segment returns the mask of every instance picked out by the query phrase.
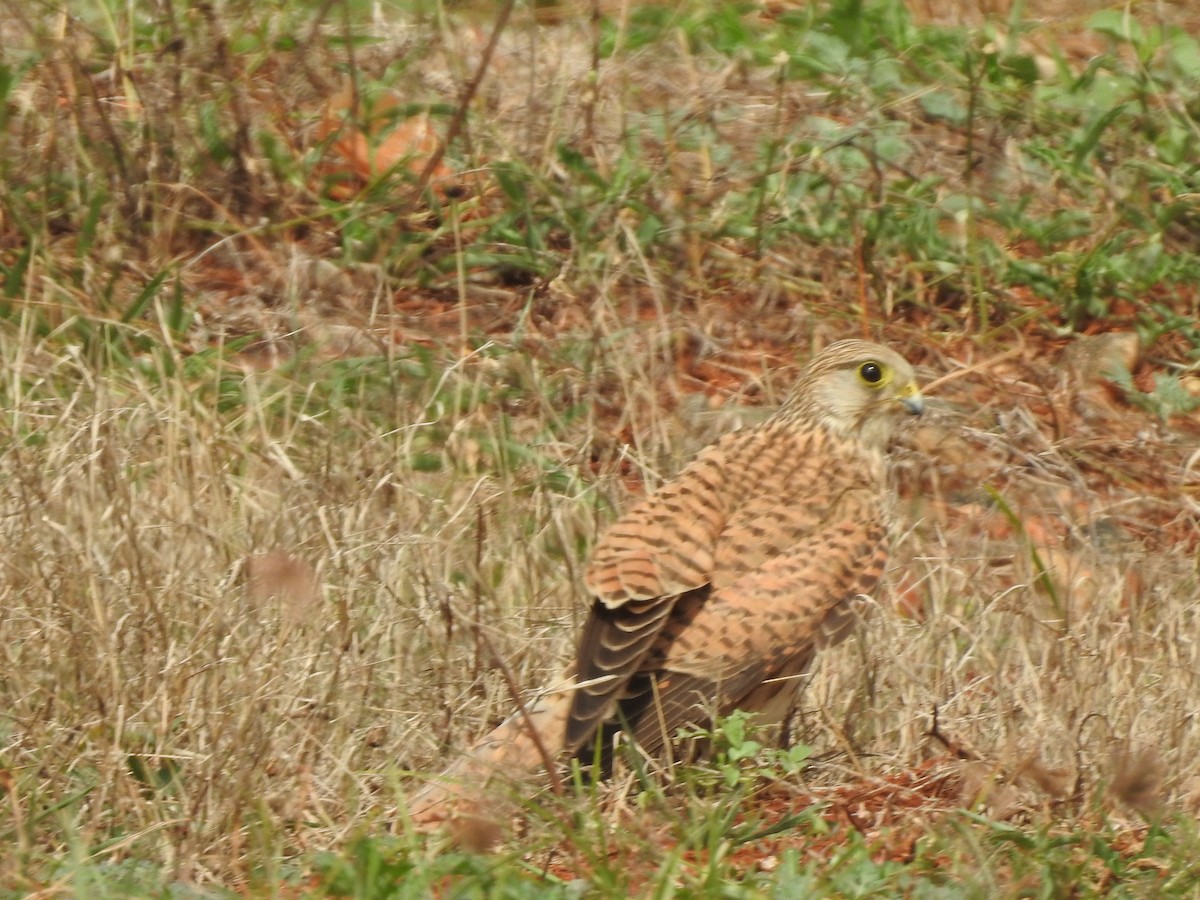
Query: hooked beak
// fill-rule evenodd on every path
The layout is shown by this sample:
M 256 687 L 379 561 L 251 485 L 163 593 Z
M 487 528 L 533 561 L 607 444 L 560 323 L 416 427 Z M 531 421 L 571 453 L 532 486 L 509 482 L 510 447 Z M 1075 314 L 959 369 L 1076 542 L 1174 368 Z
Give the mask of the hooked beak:
M 915 383 L 910 383 L 901 388 L 897 395 L 898 399 L 903 405 L 907 412 L 915 416 L 921 415 L 924 409 L 924 404 L 923 399 Z

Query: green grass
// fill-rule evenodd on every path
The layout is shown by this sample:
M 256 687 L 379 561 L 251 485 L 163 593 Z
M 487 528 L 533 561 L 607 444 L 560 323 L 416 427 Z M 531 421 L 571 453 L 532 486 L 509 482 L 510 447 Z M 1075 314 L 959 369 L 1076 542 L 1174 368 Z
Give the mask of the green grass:
M 918 22 L 897 2 L 723 3 L 599 4 L 600 15 L 517 4 L 479 89 L 462 105 L 501 5 L 448 2 L 153 6 L 88 0 L 66 10 L 10 4 L 0 12 L 0 363 L 0 599 L 0 894 L 104 896 L 939 896 L 1194 896 L 1198 743 L 1189 698 L 1198 696 L 1195 480 L 1188 467 L 1197 432 L 1200 49 L 1188 11 L 1107 11 L 1049 32 L 1018 16 L 969 29 Z M 866 329 L 919 362 L 924 380 L 975 365 L 939 389 L 931 424 L 900 453 L 897 570 L 856 640 L 824 656 L 793 723 L 794 750 L 725 722 L 726 754 L 633 791 L 633 778 L 552 798 L 515 787 L 517 828 L 491 857 L 454 851 L 404 828 L 404 797 L 514 706 L 496 651 L 524 690 L 555 675 L 585 611 L 580 574 L 594 537 L 641 486 L 655 487 L 713 434 L 779 399 L 812 346 Z M 926 809 L 869 823 L 847 795 L 945 754 L 927 722 L 932 709 L 974 762 Z M 1083 333 L 1136 332 L 1143 352 L 1133 371 L 1110 370 L 1108 386 L 1072 383 L 1055 353 Z M 244 559 L 278 547 L 316 567 L 319 599 L 260 596 L 244 584 Z M 465 113 L 445 156 L 453 178 L 421 180 L 429 149 L 395 154 L 390 128 L 418 111 L 441 133 Z M 1130 789 L 1123 764 L 1147 747 L 1145 789 Z M 1072 34 L 1093 42 L 1085 59 L 1054 39 Z M 342 143 L 358 135 L 372 150 L 348 159 Z M 776 791 L 796 800 L 788 814 L 769 803 Z
M 751 798 L 766 786 L 797 774 L 792 766 L 772 767 L 752 755 L 735 762 L 722 757 L 716 772 L 690 771 L 668 793 L 656 788 L 637 797 L 637 814 L 623 830 L 595 827 L 606 815 L 591 802 L 566 801 L 565 808 L 545 807 L 530 811 L 559 830 L 550 853 L 531 842 L 489 858 L 445 852 L 430 856 L 397 838 L 363 837 L 342 853 L 322 855 L 317 865 L 320 888 L 339 896 L 403 897 L 421 895 L 436 886 L 454 896 L 894 897 L 996 897 L 1057 896 L 1068 890 L 1078 896 L 1191 896 L 1197 888 L 1200 869 L 1190 860 L 1198 845 L 1194 822 L 1158 823 L 1131 831 L 1126 822 L 1097 810 L 1073 824 L 1008 824 L 971 811 L 912 811 L 921 825 L 899 818 L 884 826 L 863 830 L 839 819 L 837 802 L 806 805 L 796 797 L 795 810 L 781 817 L 766 816 Z M 646 820 L 657 823 L 654 834 L 638 832 Z

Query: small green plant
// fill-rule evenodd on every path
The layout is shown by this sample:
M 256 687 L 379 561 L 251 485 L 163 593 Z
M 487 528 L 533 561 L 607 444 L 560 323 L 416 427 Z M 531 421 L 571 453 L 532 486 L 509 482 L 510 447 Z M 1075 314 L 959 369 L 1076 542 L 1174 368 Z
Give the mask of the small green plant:
M 485 857 L 455 852 L 427 856 L 398 839 L 381 836 L 363 836 L 354 840 L 343 853 L 320 853 L 313 863 L 321 888 L 326 896 L 353 898 L 357 900 L 416 900 L 434 895 L 448 895 L 464 898 L 505 898 L 509 900 L 531 900 L 542 897 L 568 897 L 562 886 L 515 865 L 499 865 Z
M 812 750 L 803 744 L 795 744 L 787 748 L 769 748 L 753 738 L 753 715 L 737 709 L 720 720 L 711 738 L 713 745 L 715 766 L 725 786 L 732 788 L 743 782 L 753 785 L 757 780 L 768 780 L 791 777 L 803 772 Z
M 1161 420 L 1166 421 L 1175 416 L 1188 414 L 1200 408 L 1200 395 L 1186 387 L 1179 375 L 1172 373 L 1155 373 L 1154 378 L 1154 387 L 1148 391 L 1141 390 L 1135 383 L 1132 374 L 1126 369 L 1120 368 L 1107 374 L 1112 381 L 1125 392 L 1126 398 L 1134 405 L 1158 416 Z

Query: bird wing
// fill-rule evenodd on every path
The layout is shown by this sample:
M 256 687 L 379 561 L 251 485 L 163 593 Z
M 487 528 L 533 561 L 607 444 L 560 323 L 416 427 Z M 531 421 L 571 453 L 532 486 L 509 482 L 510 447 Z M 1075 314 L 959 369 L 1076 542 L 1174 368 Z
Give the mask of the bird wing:
M 795 677 L 805 672 L 817 647 L 838 641 L 848 631 L 846 610 L 853 597 L 874 591 L 886 563 L 886 521 L 876 496 L 863 489 L 845 494 L 821 529 L 802 537 L 777 556 L 673 618 L 659 636 L 637 679 L 652 696 L 622 698 L 622 706 L 653 706 L 634 725 L 634 738 L 651 754 L 673 738 L 679 728 L 691 724 L 708 724 L 714 711 L 725 713 L 735 708 L 762 709 L 778 691 L 792 691 Z
M 650 650 L 680 597 L 704 595 L 711 580 L 717 541 L 725 525 L 730 506 L 736 499 L 738 486 L 732 481 L 762 436 L 755 429 L 731 432 L 700 453 L 675 479 L 628 510 L 601 538 L 594 550 L 585 577 L 586 586 L 596 599 L 581 634 L 577 656 L 577 687 L 566 727 L 565 746 L 570 753 L 577 749 L 612 712 L 612 706 Z
M 790 576 L 796 585 L 803 585 L 805 572 L 789 572 L 789 559 L 804 559 L 810 543 L 820 543 L 845 520 L 854 521 L 858 494 L 878 502 L 876 479 L 883 472 L 850 445 L 834 445 L 824 429 L 795 430 L 773 419 L 760 428 L 732 433 L 702 453 L 675 480 L 631 509 L 599 542 L 587 574 L 587 584 L 597 597 L 582 633 L 577 656 L 578 686 L 568 718 L 564 748 L 573 753 L 613 714 L 615 703 L 632 722 L 645 710 L 652 685 L 648 678 L 665 661 L 665 651 L 717 597 L 738 596 L 753 605 L 756 591 L 769 589 L 772 580 Z M 731 594 L 731 586 L 757 571 L 759 575 Z M 826 594 L 812 590 L 813 603 Z M 882 514 L 874 507 L 873 517 L 882 522 Z M 721 625 L 708 613 L 704 620 Z
M 730 477 L 737 469 L 737 462 L 756 441 L 758 430 L 733 431 L 705 449 L 670 482 L 629 509 L 602 537 L 594 548 L 585 577 L 586 588 L 604 605 L 615 608 L 632 600 L 646 600 L 677 595 L 706 584 L 711 574 L 716 540 L 722 531 L 731 499 Z

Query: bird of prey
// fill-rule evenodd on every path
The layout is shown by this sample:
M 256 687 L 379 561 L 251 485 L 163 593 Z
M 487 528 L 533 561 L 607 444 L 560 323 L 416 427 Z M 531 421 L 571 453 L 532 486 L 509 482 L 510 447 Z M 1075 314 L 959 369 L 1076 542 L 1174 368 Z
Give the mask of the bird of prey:
M 621 730 L 648 754 L 667 754 L 680 727 L 711 724 L 713 715 L 739 709 L 758 713 L 760 722 L 784 717 L 817 650 L 844 637 L 853 619 L 851 601 L 876 589 L 888 555 L 890 502 L 885 459 L 890 439 L 902 418 L 922 412 L 922 400 L 911 365 L 896 352 L 875 343 L 847 339 L 831 344 L 813 358 L 779 411 L 759 425 L 733 431 L 705 449 L 670 482 L 633 506 L 598 540 L 584 580 L 593 601 L 574 658 L 561 679 L 491 732 L 439 779 L 426 785 L 409 803 L 409 815 L 420 826 L 459 816 L 493 774 L 512 775 L 576 753 L 589 760 L 598 736 Z

